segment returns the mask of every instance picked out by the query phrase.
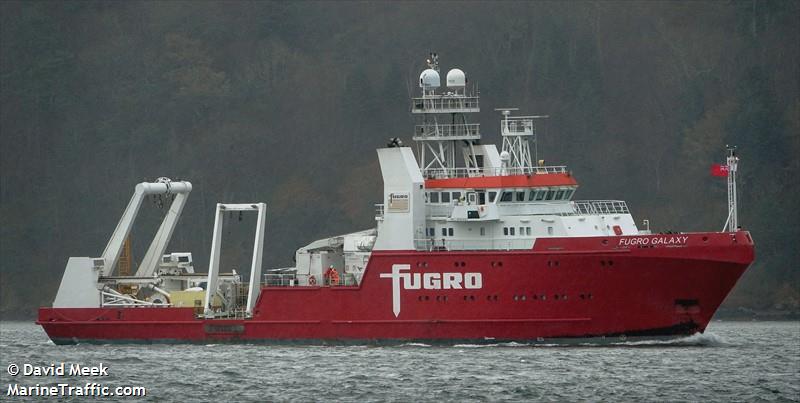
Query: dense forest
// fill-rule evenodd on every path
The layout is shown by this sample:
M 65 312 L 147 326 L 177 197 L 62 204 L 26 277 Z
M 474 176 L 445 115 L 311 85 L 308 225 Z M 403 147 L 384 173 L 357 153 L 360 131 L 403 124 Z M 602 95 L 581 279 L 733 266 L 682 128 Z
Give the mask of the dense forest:
M 192 181 L 194 189 L 169 250 L 193 252 L 198 270 L 206 271 L 215 202 L 267 202 L 269 211 L 264 263 L 268 267 L 292 265 L 293 250 L 313 240 L 374 226 L 373 204 L 380 201 L 382 184 L 375 151 L 393 136 L 410 143 L 413 127 L 408 100 L 429 51 L 439 52 L 443 69 L 461 67 L 480 90 L 484 141 L 499 143 L 497 107 L 519 107 L 522 113 L 550 115 L 545 132 L 540 132 L 539 153 L 548 163 L 569 165 L 581 184 L 578 199 L 625 199 L 637 220 L 649 219 L 654 230 L 721 230 L 726 216 L 725 181 L 709 176 L 709 165 L 724 161 L 726 143 L 738 145 L 740 158 L 740 222 L 756 239 L 757 259 L 723 306 L 733 312 L 800 312 L 800 49 L 800 1 L 703 1 L 699 2 L 271 2 L 259 1 L 1 2 L 0 9 L 0 312 L 4 318 L 32 318 L 38 305 L 51 305 L 68 257 L 100 255 L 137 182 L 162 176 Z M 223 266 L 249 267 L 254 219 L 226 223 Z M 148 202 L 133 233 L 134 257 L 142 257 L 164 211 Z

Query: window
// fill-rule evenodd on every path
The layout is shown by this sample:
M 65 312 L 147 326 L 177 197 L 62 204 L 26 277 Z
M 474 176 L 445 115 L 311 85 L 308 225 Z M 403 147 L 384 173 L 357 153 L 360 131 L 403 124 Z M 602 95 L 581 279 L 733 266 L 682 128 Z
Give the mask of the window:
M 449 236 L 453 236 L 454 234 L 454 230 L 451 226 L 451 228 L 448 228 L 448 234 Z
M 505 236 L 509 235 L 508 227 L 503 227 L 503 233 Z
M 433 203 L 439 203 L 439 192 L 430 192 L 430 202 Z
M 559 190 L 556 192 L 555 199 L 556 200 L 561 200 L 563 198 L 564 194 L 564 190 Z
M 548 190 L 546 194 L 546 195 L 545 199 L 549 201 L 554 199 L 555 191 L 553 190 Z
M 536 192 L 535 190 L 530 190 L 528 197 L 528 201 L 533 201 L 535 196 Z
M 484 166 L 484 156 L 482 155 L 475 155 L 475 162 L 477 167 L 479 168 L 483 168 Z
M 553 228 L 552 226 L 548 226 L 547 230 L 548 234 L 549 235 L 553 235 Z
M 442 228 L 441 230 L 442 234 L 442 236 L 447 236 L 447 230 L 446 228 Z
M 525 192 L 523 191 L 517 191 L 516 194 L 516 201 L 519 202 L 524 202 L 525 200 Z
M 514 227 L 510 227 L 509 230 L 509 235 L 514 236 L 515 234 L 515 229 Z
M 494 203 L 496 200 L 497 192 L 493 191 L 490 191 L 489 194 L 489 201 L 490 203 Z
M 519 227 L 519 234 L 520 236 L 524 236 L 525 234 L 524 227 Z
M 537 201 L 541 201 L 544 200 L 546 193 L 546 191 L 544 190 L 538 190 L 536 196 L 535 200 Z
M 512 192 L 506 191 L 504 191 L 501 196 L 500 201 L 503 202 L 511 202 L 512 200 L 513 195 Z
M 480 234 L 481 236 L 485 236 L 485 227 L 480 227 Z
M 531 237 L 532 233 L 531 227 L 526 227 L 526 235 Z
M 486 193 L 484 192 L 479 192 L 478 195 L 478 203 L 479 205 L 483 205 L 486 204 Z
M 461 197 L 461 192 L 453 192 L 452 195 L 452 199 L 455 201 L 459 201 Z
M 441 195 L 441 202 L 444 203 L 449 203 L 450 201 L 450 193 L 448 192 L 442 192 Z
M 564 200 L 569 200 L 573 194 L 574 193 L 574 189 L 570 189 L 565 192 Z
M 426 231 L 427 236 L 432 237 L 436 236 L 435 235 L 435 228 L 427 228 Z

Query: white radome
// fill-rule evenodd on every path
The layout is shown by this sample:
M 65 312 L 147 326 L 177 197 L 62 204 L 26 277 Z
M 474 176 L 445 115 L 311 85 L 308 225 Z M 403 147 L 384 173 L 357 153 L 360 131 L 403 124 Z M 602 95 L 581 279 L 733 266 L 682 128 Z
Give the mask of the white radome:
M 436 88 L 440 87 L 440 77 L 438 72 L 432 69 L 425 69 L 420 75 L 420 87 L 424 89 Z
M 456 88 L 465 87 L 466 83 L 466 77 L 464 72 L 459 69 L 455 68 L 450 70 L 447 74 L 446 79 L 447 86 L 451 88 Z

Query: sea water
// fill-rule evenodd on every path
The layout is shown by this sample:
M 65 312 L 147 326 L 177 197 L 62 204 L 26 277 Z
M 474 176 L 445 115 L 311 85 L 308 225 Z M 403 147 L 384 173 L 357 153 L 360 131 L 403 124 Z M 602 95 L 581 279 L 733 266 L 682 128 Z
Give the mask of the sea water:
M 800 322 L 717 322 L 712 322 L 705 334 L 669 341 L 621 342 L 615 344 L 549 345 L 508 344 L 435 346 L 413 343 L 397 346 L 282 346 L 260 345 L 53 345 L 39 326 L 29 322 L 0 322 L 0 401 L 88 401 L 253 401 L 634 401 L 800 401 Z M 33 386 L 33 393 L 61 384 L 96 392 L 101 385 L 113 392 L 115 387 L 144 387 L 145 397 L 108 398 L 69 396 L 41 397 L 8 396 L 9 389 Z M 65 376 L 24 375 L 23 369 L 56 367 L 64 363 Z M 70 367 L 96 368 L 102 365 L 108 375 L 69 375 Z M 10 376 L 9 365 L 17 365 L 20 374 Z

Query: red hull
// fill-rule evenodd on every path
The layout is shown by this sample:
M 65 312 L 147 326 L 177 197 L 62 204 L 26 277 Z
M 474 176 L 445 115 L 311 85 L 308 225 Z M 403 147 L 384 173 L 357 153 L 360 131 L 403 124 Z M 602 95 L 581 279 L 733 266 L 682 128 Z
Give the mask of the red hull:
M 160 342 L 275 341 L 373 342 L 390 341 L 518 341 L 615 336 L 675 336 L 703 332 L 716 310 L 754 258 L 753 242 L 748 232 L 611 237 L 538 239 L 532 251 L 460 251 L 456 252 L 374 251 L 360 287 L 263 287 L 252 320 L 196 319 L 191 308 L 39 308 L 39 322 L 53 341 L 59 344 L 82 342 Z M 394 264 L 409 264 L 411 273 L 442 272 L 481 273 L 481 289 L 401 289 L 401 310 L 397 316 L 393 313 L 393 281 L 388 277 Z

